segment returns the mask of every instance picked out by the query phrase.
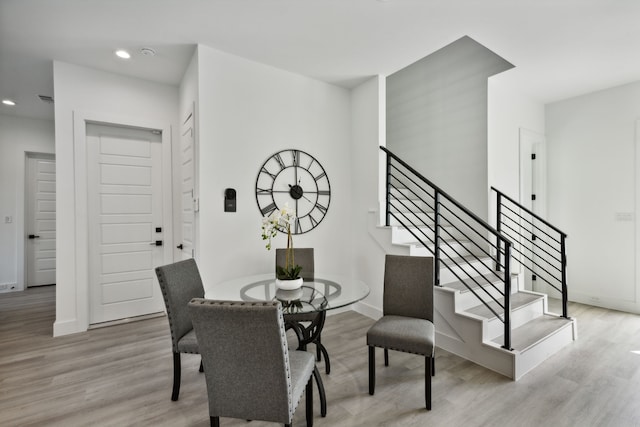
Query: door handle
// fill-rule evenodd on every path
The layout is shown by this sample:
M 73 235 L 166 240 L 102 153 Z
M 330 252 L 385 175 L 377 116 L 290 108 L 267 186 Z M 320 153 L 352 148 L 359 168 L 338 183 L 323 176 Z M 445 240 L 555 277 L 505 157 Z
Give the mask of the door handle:
M 181 250 L 184 248 L 184 247 L 182 243 L 178 245 L 175 247 Z
M 27 238 L 31 239 L 40 238 L 40 236 L 38 235 L 31 234 L 27 236 L 29 237 Z
M 161 240 L 157 240 L 154 242 L 152 242 L 148 245 L 155 246 L 161 246 L 163 245 L 163 241 Z

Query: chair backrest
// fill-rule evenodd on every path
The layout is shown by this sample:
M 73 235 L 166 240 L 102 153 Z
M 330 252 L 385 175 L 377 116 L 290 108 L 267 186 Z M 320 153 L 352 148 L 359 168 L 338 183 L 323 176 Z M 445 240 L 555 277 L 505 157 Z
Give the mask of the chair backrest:
M 294 264 L 302 267 L 300 275 L 303 279 L 314 280 L 314 248 L 293 248 L 294 256 Z M 282 248 L 276 248 L 276 256 L 275 265 L 285 267 L 286 257 L 286 249 Z
M 433 284 L 434 280 L 433 257 L 386 255 L 385 261 L 383 307 L 383 315 L 398 315 L 425 319 L 433 322 Z
M 216 416 L 290 423 L 296 406 L 292 401 L 292 386 L 289 374 L 289 359 L 281 303 L 272 301 L 259 302 L 219 301 L 200 299 L 194 299 L 189 304 L 189 309 L 198 341 L 206 378 L 210 416 Z
M 194 259 L 188 259 L 167 265 L 158 267 L 155 269 L 164 299 L 171 332 L 173 351 L 178 353 L 178 341 L 187 333 L 192 329 L 192 324 L 188 309 L 188 304 L 191 299 L 204 297 L 204 289 L 197 265 Z

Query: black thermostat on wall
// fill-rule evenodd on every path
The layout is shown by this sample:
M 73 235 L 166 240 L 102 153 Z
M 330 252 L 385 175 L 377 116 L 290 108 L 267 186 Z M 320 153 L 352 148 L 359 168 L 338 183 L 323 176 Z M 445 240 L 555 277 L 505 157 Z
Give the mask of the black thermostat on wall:
M 236 212 L 236 190 L 232 188 L 226 188 L 224 194 L 224 211 L 227 212 Z

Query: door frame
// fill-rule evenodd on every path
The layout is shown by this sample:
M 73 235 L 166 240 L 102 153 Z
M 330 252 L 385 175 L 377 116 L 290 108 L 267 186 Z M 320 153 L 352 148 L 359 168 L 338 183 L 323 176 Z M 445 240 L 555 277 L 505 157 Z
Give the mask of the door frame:
M 25 243 L 26 238 L 27 220 L 27 201 L 28 199 L 26 194 L 27 188 L 28 159 L 31 157 L 55 158 L 55 152 L 20 151 L 19 153 L 18 164 L 22 165 L 22 171 L 18 173 L 16 185 L 17 189 L 16 214 L 15 215 L 17 237 L 16 242 L 17 246 L 16 251 L 17 256 L 16 281 L 16 291 L 21 291 L 27 288 L 26 282 L 27 272 L 27 247 Z
M 73 111 L 74 166 L 75 172 L 74 184 L 75 204 L 75 259 L 76 317 L 77 325 L 80 330 L 87 330 L 89 326 L 90 291 L 89 286 L 89 248 L 88 191 L 87 155 L 86 144 L 87 123 L 93 123 L 124 127 L 130 127 L 157 130 L 162 132 L 163 202 L 163 210 L 164 226 L 166 231 L 163 258 L 166 264 L 173 262 L 173 202 L 172 179 L 172 128 L 170 124 L 160 122 L 156 120 L 102 113 Z

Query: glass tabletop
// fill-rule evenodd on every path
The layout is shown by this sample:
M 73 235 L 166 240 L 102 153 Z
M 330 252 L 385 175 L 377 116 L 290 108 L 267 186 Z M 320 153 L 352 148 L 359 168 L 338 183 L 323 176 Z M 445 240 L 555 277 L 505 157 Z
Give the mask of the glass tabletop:
M 364 299 L 369 293 L 369 287 L 363 282 L 357 279 L 336 275 L 316 275 L 313 280 L 305 279 L 301 288 L 294 290 L 282 290 L 276 288 L 274 273 L 263 274 L 236 278 L 219 283 L 206 291 L 205 297 L 211 299 L 240 301 L 264 301 L 279 300 L 282 304 L 284 313 L 289 314 L 319 312 L 343 307 Z

